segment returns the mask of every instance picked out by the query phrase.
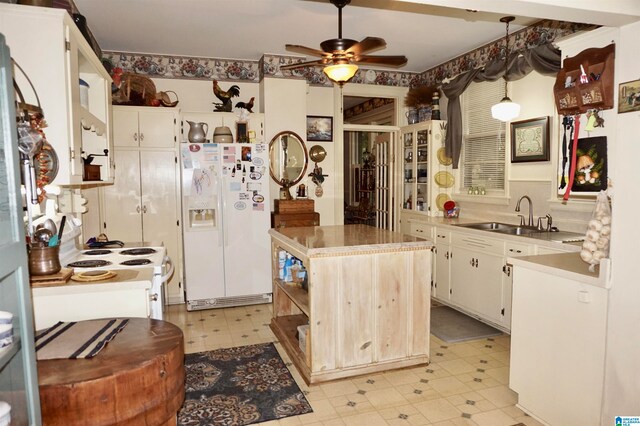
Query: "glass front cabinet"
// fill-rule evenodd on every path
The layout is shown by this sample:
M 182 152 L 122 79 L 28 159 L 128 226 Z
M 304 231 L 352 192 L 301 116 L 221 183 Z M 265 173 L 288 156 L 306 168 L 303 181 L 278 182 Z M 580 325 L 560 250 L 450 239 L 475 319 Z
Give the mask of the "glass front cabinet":
M 401 128 L 400 160 L 402 178 L 401 195 L 401 211 L 406 212 L 416 212 L 430 216 L 444 216 L 444 203 L 450 199 L 454 184 L 454 177 L 452 171 L 452 160 L 445 155 L 444 140 L 446 132 L 446 121 L 432 120 L 406 126 Z

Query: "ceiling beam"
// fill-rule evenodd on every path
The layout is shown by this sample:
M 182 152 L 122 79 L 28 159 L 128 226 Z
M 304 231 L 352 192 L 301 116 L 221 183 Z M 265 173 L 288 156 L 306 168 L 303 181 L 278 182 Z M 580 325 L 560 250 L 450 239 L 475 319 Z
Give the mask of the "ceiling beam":
M 476 11 L 528 17 L 599 25 L 613 27 L 617 27 L 632 23 L 640 20 L 640 1 L 634 0 L 491 0 L 398 0 L 404 3 L 411 3 Z

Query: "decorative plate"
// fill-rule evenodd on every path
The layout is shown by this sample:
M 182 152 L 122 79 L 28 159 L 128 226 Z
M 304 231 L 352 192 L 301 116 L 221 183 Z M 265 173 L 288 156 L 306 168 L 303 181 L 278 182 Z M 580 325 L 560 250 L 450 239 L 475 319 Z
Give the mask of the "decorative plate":
M 53 147 L 46 141 L 44 141 L 40 151 L 34 156 L 34 165 L 36 172 L 37 181 L 39 187 L 46 185 L 52 182 L 57 175 L 59 166 L 58 157 Z
M 446 156 L 445 149 L 444 147 L 440 148 L 439 148 L 436 155 L 440 164 L 447 166 L 451 165 L 453 161 L 451 157 Z
M 445 209 L 444 205 L 447 201 L 451 200 L 450 199 L 449 195 L 442 193 L 443 194 L 439 194 L 436 198 L 436 204 L 437 208 L 441 211 L 445 211 Z
M 445 188 L 449 188 L 453 186 L 455 181 L 454 176 L 450 173 L 446 171 L 441 171 L 437 173 L 436 173 L 434 177 L 434 180 L 438 186 Z

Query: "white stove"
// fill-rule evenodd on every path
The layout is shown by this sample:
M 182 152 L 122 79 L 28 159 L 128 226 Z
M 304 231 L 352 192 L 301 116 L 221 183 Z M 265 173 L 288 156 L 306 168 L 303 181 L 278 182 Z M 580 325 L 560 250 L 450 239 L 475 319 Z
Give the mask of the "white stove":
M 164 286 L 173 275 L 174 269 L 172 261 L 166 254 L 166 249 L 163 245 L 154 244 L 150 246 L 131 245 L 129 248 L 127 244 L 122 248 L 102 247 L 82 250 L 77 248 L 76 241 L 79 235 L 80 225 L 72 221 L 69 231 L 65 230 L 60 249 L 60 260 L 63 267 L 72 268 L 74 274 L 85 272 L 130 269 L 136 270 L 149 268 L 153 270 L 150 293 L 149 308 L 150 318 L 163 320 L 164 299 L 165 301 Z

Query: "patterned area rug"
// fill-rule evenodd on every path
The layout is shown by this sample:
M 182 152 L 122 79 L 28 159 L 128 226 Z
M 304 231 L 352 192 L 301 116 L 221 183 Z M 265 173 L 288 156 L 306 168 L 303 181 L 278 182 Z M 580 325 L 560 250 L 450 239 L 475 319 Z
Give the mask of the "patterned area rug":
M 313 412 L 310 405 L 297 385 L 272 343 L 267 343 L 189 354 L 185 355 L 186 382 L 185 386 L 186 396 L 184 404 L 178 415 L 178 425 L 245 425 Z

